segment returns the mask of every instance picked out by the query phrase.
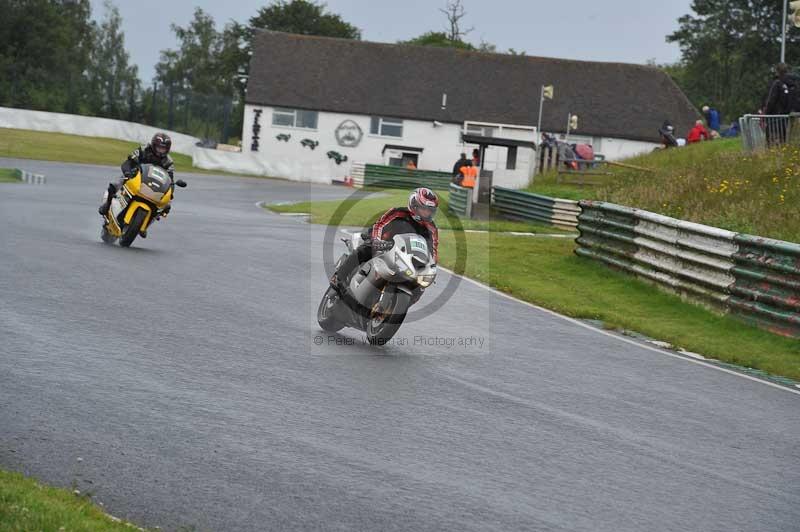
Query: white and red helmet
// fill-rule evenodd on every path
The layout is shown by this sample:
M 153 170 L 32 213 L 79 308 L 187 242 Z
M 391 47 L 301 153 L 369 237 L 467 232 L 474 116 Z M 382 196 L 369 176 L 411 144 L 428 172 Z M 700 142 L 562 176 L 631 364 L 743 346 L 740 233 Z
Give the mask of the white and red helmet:
M 437 212 L 439 204 L 439 199 L 435 192 L 428 188 L 422 187 L 416 189 L 409 195 L 408 208 L 411 213 L 414 220 L 418 221 L 432 222 Z

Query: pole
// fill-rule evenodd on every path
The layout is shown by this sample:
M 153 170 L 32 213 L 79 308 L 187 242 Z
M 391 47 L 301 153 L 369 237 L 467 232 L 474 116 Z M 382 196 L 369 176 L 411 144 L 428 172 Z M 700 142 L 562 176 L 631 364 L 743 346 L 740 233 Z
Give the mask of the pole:
M 568 113 L 568 118 L 566 130 L 565 139 L 565 144 L 568 140 L 570 131 L 571 113 Z
M 539 112 L 537 126 L 537 133 L 539 136 L 539 142 L 541 145 L 542 138 L 541 129 L 542 115 L 543 111 L 544 95 L 544 86 L 542 86 L 540 90 L 540 99 Z
M 786 29 L 788 17 L 788 4 L 789 0 L 784 0 L 782 26 L 781 56 L 780 62 L 785 63 L 786 37 Z

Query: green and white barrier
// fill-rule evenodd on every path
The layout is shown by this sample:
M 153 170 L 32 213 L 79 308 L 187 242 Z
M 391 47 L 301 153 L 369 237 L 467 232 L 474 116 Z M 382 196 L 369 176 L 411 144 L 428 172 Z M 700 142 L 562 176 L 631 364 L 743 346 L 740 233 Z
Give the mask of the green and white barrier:
M 676 219 L 650 212 L 604 202 L 581 201 L 576 253 L 649 280 L 669 289 L 734 315 L 779 335 L 800 338 L 800 245 L 792 243 L 752 236 Z

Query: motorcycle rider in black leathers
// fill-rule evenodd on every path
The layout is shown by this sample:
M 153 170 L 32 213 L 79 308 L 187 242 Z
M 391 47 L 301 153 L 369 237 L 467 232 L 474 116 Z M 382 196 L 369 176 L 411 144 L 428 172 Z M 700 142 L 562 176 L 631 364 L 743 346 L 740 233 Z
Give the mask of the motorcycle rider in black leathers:
M 117 191 L 124 183 L 128 179 L 136 175 L 138 168 L 144 164 L 151 164 L 156 165 L 166 170 L 172 180 L 174 178 L 174 163 L 169 154 L 172 142 L 170 137 L 164 133 L 156 133 L 149 144 L 136 148 L 121 165 L 123 178 L 116 183 L 109 183 L 107 200 L 97 209 L 101 215 L 105 216 Z M 164 212 L 165 215 L 169 210 L 169 205 Z
M 374 251 L 389 250 L 394 243 L 392 239 L 393 235 L 414 232 L 424 237 L 428 243 L 434 262 L 438 264 L 438 229 L 434 222 L 439 203 L 437 195 L 428 188 L 421 187 L 415 190 L 410 194 L 407 208 L 392 208 L 381 216 L 372 226 L 365 229 L 362 234 L 363 243 L 347 256 L 331 278 L 330 283 L 340 294 L 344 295 L 350 275 L 359 265 L 371 259 Z

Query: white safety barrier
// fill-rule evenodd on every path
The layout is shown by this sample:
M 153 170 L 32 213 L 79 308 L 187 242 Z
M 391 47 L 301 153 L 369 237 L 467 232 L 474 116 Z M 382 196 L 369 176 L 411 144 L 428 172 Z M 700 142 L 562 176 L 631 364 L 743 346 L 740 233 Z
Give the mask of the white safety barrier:
M 20 173 L 21 180 L 26 183 L 33 184 L 42 185 L 46 184 L 46 179 L 44 175 L 40 174 L 36 174 L 22 170 L 18 170 Z
M 163 130 L 151 126 L 118 120 L 59 113 L 0 107 L 0 128 L 8 128 L 62 133 L 83 136 L 109 138 L 139 143 L 143 144 L 149 141 L 155 133 Z M 187 135 L 166 130 L 173 140 L 173 151 L 190 156 L 200 139 Z
M 303 159 L 284 156 L 277 160 L 269 158 L 262 154 L 253 152 L 239 153 L 195 147 L 192 153 L 194 166 L 205 169 L 264 176 L 278 177 L 295 181 L 301 181 L 326 184 L 330 184 L 337 173 L 344 173 L 344 168 L 335 173 L 327 159 L 317 164 L 299 162 Z

